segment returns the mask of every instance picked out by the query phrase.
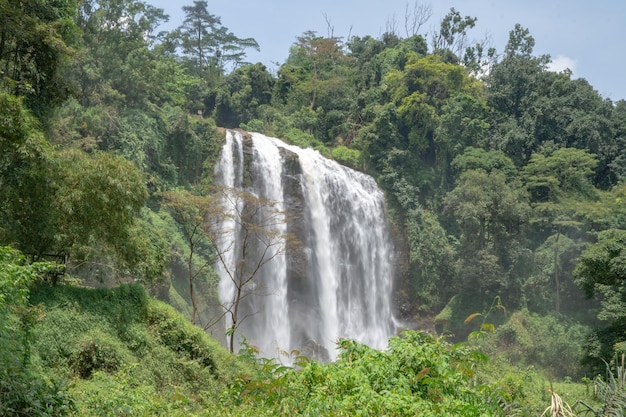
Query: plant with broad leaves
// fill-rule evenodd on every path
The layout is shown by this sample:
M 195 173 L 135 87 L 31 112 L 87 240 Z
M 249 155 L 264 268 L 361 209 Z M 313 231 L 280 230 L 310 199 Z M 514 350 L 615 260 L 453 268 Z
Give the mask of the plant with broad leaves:
M 482 313 L 478 312 L 470 314 L 464 321 L 464 324 L 468 324 L 472 321 L 477 317 L 484 317 L 480 325 L 479 330 L 471 332 L 468 337 L 469 341 L 470 340 L 476 339 L 485 335 L 488 333 L 493 333 L 495 330 L 495 325 L 486 321 L 488 317 L 493 311 L 500 310 L 504 313 L 506 313 L 506 307 L 501 303 L 501 298 L 498 294 L 494 299 L 489 309 L 486 313 Z

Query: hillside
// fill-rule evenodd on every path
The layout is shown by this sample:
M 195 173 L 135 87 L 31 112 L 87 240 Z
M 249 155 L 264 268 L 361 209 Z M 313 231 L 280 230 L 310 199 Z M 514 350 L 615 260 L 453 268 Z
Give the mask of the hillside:
M 255 359 L 253 347 L 233 356 L 169 306 L 148 296 L 140 285 L 124 284 L 107 290 L 61 285 L 52 288 L 41 282 L 31 289 L 27 321 L 19 330 L 3 327 L 2 331 L 18 343 L 15 367 L 4 368 L 0 386 L 0 410 L 3 415 L 58 416 L 215 416 L 330 415 L 379 415 L 386 412 L 395 415 L 503 415 L 506 409 L 528 412 L 550 399 L 540 387 L 549 383 L 537 374 L 528 371 L 518 378 L 512 368 L 493 379 L 494 368 L 485 367 L 486 357 L 465 346 L 453 346 L 426 333 L 408 332 L 401 338 L 391 338 L 388 351 L 381 352 L 349 340 L 339 341 L 340 355 L 336 362 L 324 365 L 292 352 L 298 365 L 296 370 L 273 361 Z M 584 396 L 584 388 L 571 384 L 562 388 L 572 399 Z M 18 314 L 25 318 L 26 308 Z

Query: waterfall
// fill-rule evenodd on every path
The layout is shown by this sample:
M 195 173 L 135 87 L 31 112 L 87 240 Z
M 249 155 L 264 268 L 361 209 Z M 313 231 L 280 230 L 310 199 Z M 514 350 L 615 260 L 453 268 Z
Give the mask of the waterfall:
M 393 276 L 393 249 L 387 225 L 383 195 L 372 178 L 323 157 L 317 151 L 295 147 L 257 133 L 245 134 L 228 130 L 221 157 L 216 167 L 216 180 L 226 187 L 245 190 L 255 197 L 273 202 L 271 214 L 265 209 L 264 215 L 273 215 L 274 219 L 268 227 L 274 235 L 294 236 L 283 250 L 273 246 L 269 250 L 271 260 L 260 268 L 246 289 L 246 296 L 241 303 L 241 319 L 235 341 L 244 337 L 249 344 L 256 346 L 263 357 L 280 357 L 282 352 L 298 351 L 321 360 L 334 360 L 337 354 L 336 343 L 340 338 L 350 338 L 378 349 L 385 348 L 389 337 L 396 333 L 391 305 Z M 232 269 L 242 254 L 242 232 L 231 217 L 225 226 L 228 231 L 220 244 L 221 249 L 230 248 L 226 261 Z M 232 301 L 236 289 L 225 268 L 218 264 L 220 298 L 225 305 Z M 248 252 L 247 262 L 255 264 L 254 256 L 260 256 L 267 247 L 261 245 Z M 242 208 L 231 208 L 233 216 Z M 290 362 L 289 357 L 282 356 L 283 362 Z

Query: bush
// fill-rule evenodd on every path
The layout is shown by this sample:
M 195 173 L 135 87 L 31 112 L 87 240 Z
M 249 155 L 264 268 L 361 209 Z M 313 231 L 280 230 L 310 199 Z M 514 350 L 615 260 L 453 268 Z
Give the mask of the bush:
M 44 263 L 27 264 L 25 259 L 19 252 L 7 247 L 0 247 L 0 415 L 9 417 L 16 416 L 62 416 L 71 415 L 74 410 L 74 405 L 72 399 L 61 385 L 47 378 L 32 364 L 33 360 L 31 353 L 33 338 L 33 328 L 41 317 L 42 310 L 28 305 L 29 286 L 38 277 L 38 273 L 46 270 L 48 264 Z
M 45 380 L 41 375 L 26 368 L 7 368 L 4 363 L 0 368 L 0 415 L 6 417 L 31 416 L 29 417 L 50 416 L 60 417 L 72 415 L 76 410 L 74 401 L 65 388 L 58 383 Z
M 94 373 L 91 379 L 78 386 L 75 392 L 77 397 L 81 398 L 79 405 L 79 415 L 83 417 L 122 416 L 145 417 L 162 416 L 170 417 L 179 416 L 193 416 L 193 404 L 182 393 L 174 396 L 164 395 L 156 390 L 154 386 L 140 382 L 132 374 L 134 369 L 124 367 L 117 373 L 113 375 L 98 371 Z
M 170 307 L 160 303 L 154 303 L 151 307 L 148 319 L 150 330 L 153 334 L 160 342 L 174 351 L 192 360 L 197 361 L 203 366 L 209 368 L 215 375 L 217 372 L 217 367 L 213 357 L 213 350 L 219 349 L 215 341 L 211 340 L 200 328 L 194 326 L 183 320 L 181 316 Z
M 467 416 L 493 416 L 503 414 L 499 404 L 493 401 L 494 387 L 475 384 L 476 371 L 485 357 L 465 346 L 452 345 L 427 333 L 410 331 L 399 337 L 391 338 L 387 351 L 379 351 L 350 340 L 339 341 L 341 352 L 337 362 L 325 364 L 312 361 L 301 360 L 302 369 L 298 371 L 261 360 L 258 366 L 259 374 L 233 385 L 229 394 L 243 403 L 254 403 L 262 410 L 274 410 L 274 414 L 313 416 L 324 415 L 337 416 L 358 415 L 363 416 L 398 415 L 440 416 L 444 415 Z
M 512 314 L 508 322 L 498 327 L 495 332 L 495 342 L 493 347 L 484 347 L 491 355 L 500 352 L 512 363 L 521 366 L 527 366 L 531 365 L 546 370 L 551 377 L 560 378 L 566 377 L 578 378 L 583 376 L 580 364 L 583 352 L 582 347 L 588 330 L 586 326 L 568 322 L 562 318 L 551 315 L 542 316 L 523 310 Z
M 114 373 L 125 363 L 131 362 L 133 360 L 126 348 L 120 341 L 101 331 L 96 329 L 84 335 L 79 341 L 74 351 L 69 358 L 69 365 L 73 373 L 84 379 L 89 378 L 96 371 L 104 371 L 110 373 Z
M 357 169 L 360 165 L 360 151 L 353 149 L 348 148 L 342 145 L 335 148 L 331 151 L 332 158 L 339 162 L 352 168 Z

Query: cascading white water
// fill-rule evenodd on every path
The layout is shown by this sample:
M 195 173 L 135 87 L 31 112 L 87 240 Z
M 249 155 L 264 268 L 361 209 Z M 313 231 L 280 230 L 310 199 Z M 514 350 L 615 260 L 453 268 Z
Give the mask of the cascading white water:
M 229 211 L 230 216 L 224 216 L 223 221 L 222 229 L 226 231 L 219 241 L 220 251 L 223 253 L 225 266 L 219 262 L 216 265 L 220 277 L 219 288 L 219 295 L 222 300 L 233 300 L 235 288 L 228 276 L 229 271 L 233 271 L 237 256 L 239 252 L 236 243 L 239 232 L 239 228 L 237 223 L 234 219 L 235 208 L 224 205 L 224 210 Z M 226 137 L 225 145 L 223 147 L 220 160 L 216 166 L 216 175 L 224 187 L 228 189 L 241 188 L 243 175 L 243 145 L 241 140 L 236 140 L 232 132 L 228 131 Z M 226 316 L 227 327 L 230 327 L 229 316 Z M 229 302 L 225 302 L 225 305 L 230 308 Z
M 276 202 L 278 210 L 286 212 L 296 223 L 279 222 L 277 233 L 293 233 L 300 242 L 296 253 L 289 251 L 289 256 L 276 256 L 261 268 L 254 280 L 254 285 L 265 290 L 252 291 L 243 306 L 245 317 L 238 331 L 249 343 L 258 347 L 263 357 L 278 357 L 278 351 L 304 350 L 305 354 L 331 360 L 337 356 L 336 343 L 339 338 L 350 338 L 379 349 L 385 348 L 388 339 L 395 331 L 392 309 L 393 249 L 387 226 L 383 195 L 372 178 L 323 157 L 317 152 L 288 145 L 277 139 L 254 133 L 246 145 L 242 133 L 229 131 L 221 158 L 216 168 L 216 178 L 225 187 L 244 188 L 256 196 Z M 220 296 L 225 304 L 232 300 L 235 288 L 221 268 Z M 233 224 L 232 231 L 221 245 L 237 248 L 240 235 Z M 236 262 L 237 253 L 234 249 L 228 262 Z M 244 165 L 248 167 L 249 179 L 244 181 Z M 250 158 L 250 164 L 244 164 L 244 158 Z

